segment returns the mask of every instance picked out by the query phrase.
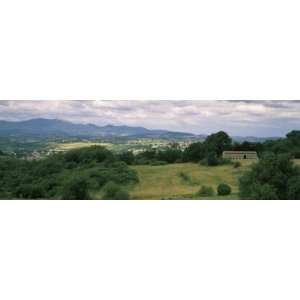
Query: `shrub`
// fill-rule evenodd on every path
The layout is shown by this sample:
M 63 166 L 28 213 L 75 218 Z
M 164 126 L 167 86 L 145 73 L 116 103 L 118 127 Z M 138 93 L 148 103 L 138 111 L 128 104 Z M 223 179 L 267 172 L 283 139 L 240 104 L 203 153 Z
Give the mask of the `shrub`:
M 289 155 L 282 154 L 278 155 L 271 153 L 266 153 L 259 161 L 258 163 L 252 165 L 250 170 L 244 173 L 239 182 L 240 198 L 245 199 L 286 199 L 298 197 L 299 190 L 297 186 L 299 183 L 300 171 L 299 167 L 295 166 Z
M 215 152 L 210 152 L 209 154 L 208 152 L 207 159 L 207 165 L 210 166 L 215 166 L 219 165 L 219 161 L 217 156 Z
M 227 164 L 231 164 L 232 162 L 232 161 L 228 159 L 224 159 L 216 156 L 218 155 L 214 152 L 209 152 L 206 157 L 201 160 L 200 163 L 201 165 L 210 166 L 215 166 Z
M 18 198 L 29 199 L 41 199 L 43 196 L 44 192 L 41 186 L 32 184 L 22 184 L 16 191 L 16 193 L 15 193 Z
M 212 187 L 203 185 L 198 192 L 197 195 L 202 196 L 212 196 L 214 195 L 214 191 Z
M 67 200 L 86 200 L 90 198 L 88 191 L 88 184 L 86 179 L 82 177 L 75 177 L 68 181 L 63 187 L 62 195 L 62 199 Z
M 179 174 L 177 175 L 185 181 L 190 181 L 191 179 L 189 175 L 184 172 L 180 171 L 182 172 L 177 173 Z
M 119 159 L 129 165 L 130 165 L 134 164 L 135 158 L 134 154 L 130 151 L 126 151 L 128 152 L 124 152 L 120 154 L 119 155 Z
M 287 199 L 294 200 L 300 200 L 300 176 L 295 177 L 291 178 L 288 180 L 287 189 Z
M 231 187 L 229 185 L 222 183 L 223 184 L 219 184 L 217 189 L 218 195 L 223 196 L 223 195 L 227 195 L 231 194 Z
M 119 185 L 111 181 L 107 183 L 106 183 L 104 187 L 103 188 L 103 199 L 108 200 L 127 200 L 129 199 L 129 195 L 128 191 L 127 191 L 119 186 Z
M 234 162 L 233 165 L 234 168 L 238 168 L 241 167 L 241 163 L 238 161 L 236 162 Z
M 152 161 L 145 158 L 136 158 L 135 160 L 135 164 L 138 165 L 148 165 L 152 163 Z

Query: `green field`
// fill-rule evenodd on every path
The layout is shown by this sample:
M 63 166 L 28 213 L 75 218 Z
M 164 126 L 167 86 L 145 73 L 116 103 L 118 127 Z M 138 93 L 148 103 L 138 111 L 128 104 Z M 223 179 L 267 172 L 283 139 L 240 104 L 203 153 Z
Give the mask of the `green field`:
M 131 167 L 138 172 L 140 183 L 134 186 L 130 192 L 131 199 L 239 199 L 238 192 L 238 179 L 249 167 L 254 162 L 250 161 L 241 161 L 242 166 L 239 168 L 235 168 L 231 165 L 225 165 L 213 167 L 209 166 L 204 166 L 194 163 L 171 164 L 162 166 L 153 166 L 147 165 Z M 202 185 L 206 185 L 211 186 L 215 190 L 220 183 L 225 183 L 231 186 L 232 190 L 232 195 L 226 196 L 200 197 L 195 195 Z M 180 172 L 184 172 L 191 180 L 187 181 L 182 179 L 179 175 Z M 300 165 L 300 160 L 295 160 L 296 165 Z
M 240 168 L 235 168 L 231 165 L 215 166 L 217 167 L 204 166 L 194 163 L 173 164 L 162 166 L 152 166 L 146 165 L 133 167 L 138 173 L 140 183 L 134 186 L 130 193 L 132 199 L 201 199 L 201 197 L 195 195 L 202 185 L 207 185 L 213 187 L 215 191 L 219 183 L 225 183 L 231 186 L 232 190 L 232 194 L 230 196 L 222 197 L 217 196 L 209 197 L 202 197 L 208 199 L 238 199 L 238 179 L 249 166 L 252 162 L 245 160 Z M 183 173 L 188 175 L 189 180 L 185 180 L 178 174 Z

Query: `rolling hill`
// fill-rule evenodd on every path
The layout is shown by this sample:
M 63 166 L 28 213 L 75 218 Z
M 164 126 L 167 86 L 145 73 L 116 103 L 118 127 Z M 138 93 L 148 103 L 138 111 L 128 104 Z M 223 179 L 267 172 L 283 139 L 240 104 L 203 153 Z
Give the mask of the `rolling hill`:
M 0 137 L 7 137 L 50 138 L 65 138 L 78 137 L 85 138 L 108 137 L 134 137 L 138 138 L 142 137 L 155 138 L 190 138 L 201 137 L 190 133 L 170 131 L 166 130 L 152 130 L 142 127 L 118 126 L 111 125 L 99 126 L 92 124 L 77 124 L 62 120 L 54 119 L 46 119 L 41 118 L 37 119 L 33 119 L 24 121 L 13 122 L 9 121 L 0 121 Z

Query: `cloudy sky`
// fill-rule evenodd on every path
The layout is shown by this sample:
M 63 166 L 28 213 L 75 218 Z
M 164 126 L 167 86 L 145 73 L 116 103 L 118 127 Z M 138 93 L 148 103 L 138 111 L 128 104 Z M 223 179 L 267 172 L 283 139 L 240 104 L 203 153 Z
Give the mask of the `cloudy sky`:
M 53 118 L 67 120 L 76 123 L 92 123 L 98 125 L 104 125 L 109 124 L 118 125 L 141 126 L 151 129 L 164 129 L 189 132 L 200 134 L 208 134 L 222 129 L 232 135 L 252 136 L 283 136 L 291 130 L 296 129 L 300 130 L 300 101 L 0 101 L 0 119 L 14 121 L 36 118 Z

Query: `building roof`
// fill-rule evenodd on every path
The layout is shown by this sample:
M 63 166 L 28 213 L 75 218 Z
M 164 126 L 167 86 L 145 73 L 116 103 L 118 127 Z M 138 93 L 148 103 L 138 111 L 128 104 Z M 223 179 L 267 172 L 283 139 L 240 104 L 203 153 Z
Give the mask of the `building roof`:
M 257 154 L 257 152 L 255 151 L 224 151 L 223 154 Z

